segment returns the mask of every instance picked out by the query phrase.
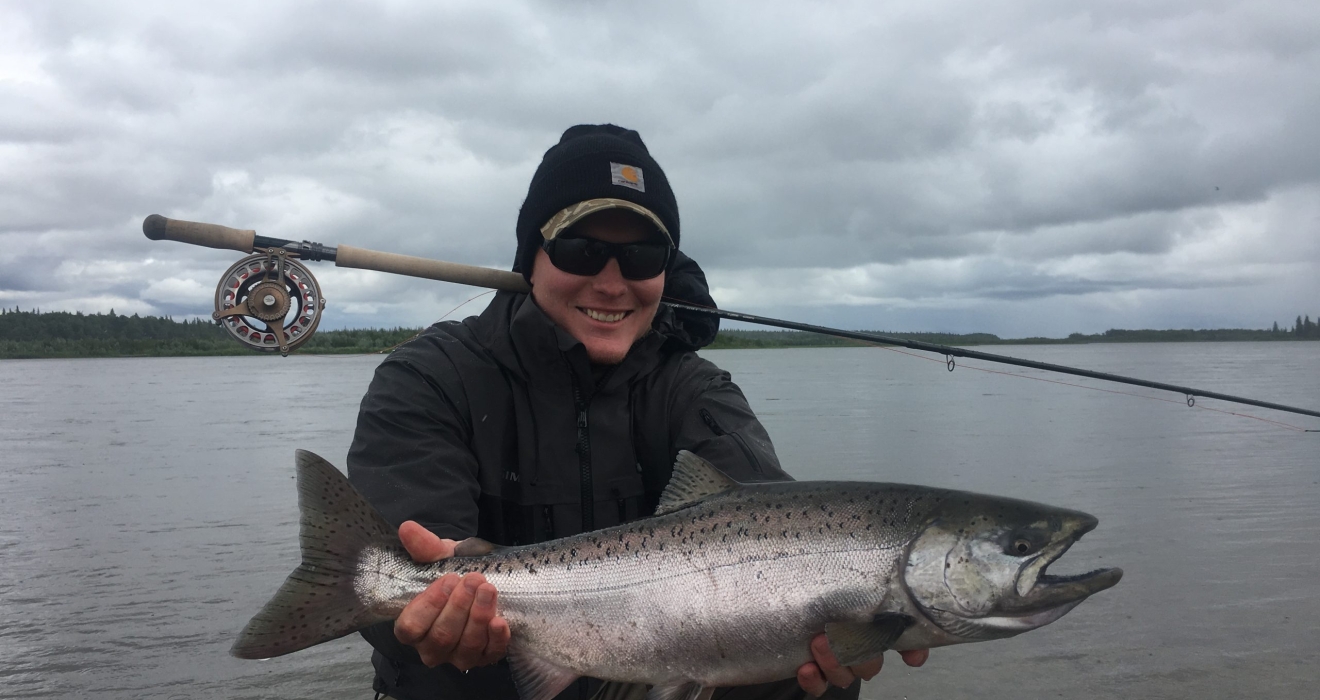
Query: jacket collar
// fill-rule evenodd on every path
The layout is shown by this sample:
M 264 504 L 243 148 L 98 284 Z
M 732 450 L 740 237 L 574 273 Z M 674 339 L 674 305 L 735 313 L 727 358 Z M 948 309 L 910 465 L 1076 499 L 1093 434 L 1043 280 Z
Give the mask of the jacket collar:
M 569 371 L 579 386 L 588 389 L 609 389 L 649 373 L 660 364 L 673 325 L 673 312 L 667 307 L 660 308 L 649 332 L 634 343 L 622 362 L 604 375 L 604 383 L 598 388 L 592 376 L 592 367 L 583 344 L 552 321 L 526 293 L 498 292 L 487 308 L 475 321 L 478 340 L 500 365 L 529 384 L 540 384 L 540 379 Z

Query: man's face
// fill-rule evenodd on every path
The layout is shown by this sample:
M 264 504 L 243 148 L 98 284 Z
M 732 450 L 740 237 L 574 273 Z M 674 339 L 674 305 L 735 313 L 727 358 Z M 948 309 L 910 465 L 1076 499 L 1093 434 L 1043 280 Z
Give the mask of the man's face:
M 532 297 L 543 312 L 584 345 L 591 361 L 598 364 L 616 364 L 622 361 L 632 344 L 649 330 L 663 292 L 665 277 L 664 273 L 647 280 L 626 280 L 620 272 L 617 260 L 611 258 L 601 272 L 592 276 L 575 275 L 556 268 L 544 250 L 538 250 L 532 271 Z M 607 210 L 587 217 L 574 227 L 573 235 L 618 244 L 641 242 L 658 235 L 650 224 L 630 213 L 618 210 Z

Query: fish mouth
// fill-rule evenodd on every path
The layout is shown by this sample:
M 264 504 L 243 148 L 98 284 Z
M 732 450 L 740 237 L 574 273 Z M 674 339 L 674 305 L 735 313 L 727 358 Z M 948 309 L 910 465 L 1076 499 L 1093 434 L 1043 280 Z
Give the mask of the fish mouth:
M 1124 573 L 1118 568 L 1101 568 L 1082 574 L 1063 576 L 1042 574 L 1036 578 L 1027 595 L 1022 597 L 1022 605 L 995 615 L 978 618 L 975 624 L 987 630 L 994 630 L 997 634 L 1012 635 L 1038 628 L 1058 620 L 1094 593 L 1107 589 L 1118 583 Z
M 1085 533 L 1093 529 L 1098 523 L 1093 517 L 1078 524 L 1070 535 L 1046 547 L 1030 562 L 1020 570 L 1016 583 L 1016 588 L 1020 601 L 1018 608 L 1029 615 L 1063 606 L 1072 606 L 1089 596 L 1116 585 L 1123 575 L 1122 570 L 1116 567 L 1098 568 L 1081 574 L 1059 575 L 1047 573 L 1048 567 L 1063 556 Z

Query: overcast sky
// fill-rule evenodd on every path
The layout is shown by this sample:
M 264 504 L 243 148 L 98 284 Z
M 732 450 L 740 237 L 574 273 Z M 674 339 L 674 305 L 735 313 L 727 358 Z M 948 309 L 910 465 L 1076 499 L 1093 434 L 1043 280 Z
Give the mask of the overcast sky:
M 1263 327 L 1320 312 L 1320 2 L 1266 0 L 732 3 L 696 2 L 214 2 L 0 0 L 0 306 L 182 316 L 209 314 L 219 275 L 240 255 L 143 238 L 140 221 L 149 213 L 255 229 L 265 235 L 363 247 L 506 268 L 512 262 L 516 214 L 541 154 L 572 124 L 611 122 L 637 129 L 669 176 L 680 203 L 684 249 L 706 268 L 716 300 L 725 308 L 851 328 L 1059 336 L 1114 328 Z M 311 264 L 329 302 L 323 327 L 424 326 L 481 290 Z M 459 313 L 479 312 L 485 297 Z

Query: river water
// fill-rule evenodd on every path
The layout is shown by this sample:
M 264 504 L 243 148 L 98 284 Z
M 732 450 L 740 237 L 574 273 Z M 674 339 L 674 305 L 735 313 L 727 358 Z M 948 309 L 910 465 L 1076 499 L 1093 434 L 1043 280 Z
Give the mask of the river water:
M 1320 421 L 1202 400 L 1189 410 L 1180 396 L 1133 390 L 1164 402 L 1097 390 L 1126 388 L 1017 369 L 1027 379 L 977 370 L 1003 368 L 968 360 L 950 374 L 941 362 L 876 348 L 712 351 L 705 355 L 732 373 L 767 426 L 786 468 L 799 479 L 867 479 L 927 484 L 1015 496 L 1088 511 L 1102 524 L 1053 569 L 1072 574 L 1106 564 L 1124 567 L 1125 579 L 1050 626 L 1010 640 L 935 650 L 924 669 L 907 669 L 894 657 L 863 698 L 1145 697 L 1156 698 L 1314 698 L 1320 640 L 1320 435 L 1206 409 L 1239 411 L 1314 430 Z M 298 561 L 293 449 L 311 449 L 343 467 L 359 400 L 380 357 L 249 357 L 0 361 L 0 698 L 371 698 L 368 647 L 355 636 L 265 662 L 238 661 L 226 655 L 234 636 Z M 1312 408 L 1320 407 L 1320 342 L 999 347 L 993 352 L 1126 374 Z

